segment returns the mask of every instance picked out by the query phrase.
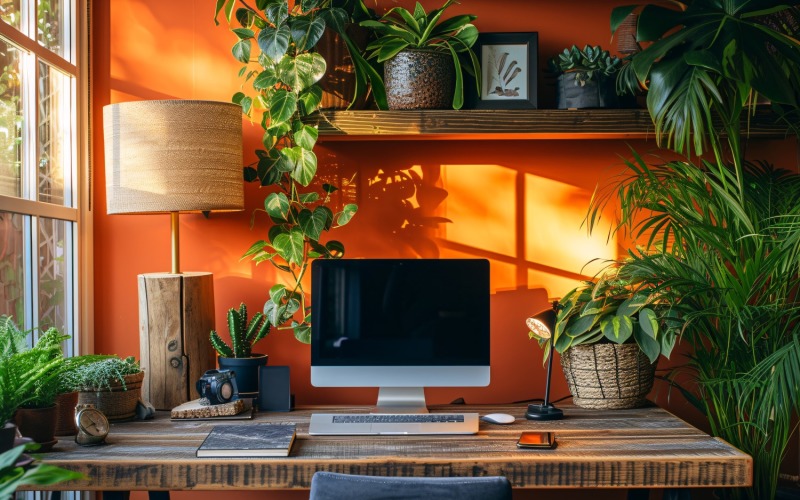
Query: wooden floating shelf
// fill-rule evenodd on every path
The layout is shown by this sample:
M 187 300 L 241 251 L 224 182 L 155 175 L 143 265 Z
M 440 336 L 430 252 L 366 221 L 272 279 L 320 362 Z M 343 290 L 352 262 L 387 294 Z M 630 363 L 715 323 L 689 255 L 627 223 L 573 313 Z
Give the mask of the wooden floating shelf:
M 545 109 L 539 110 L 438 110 L 392 111 L 363 110 L 353 111 L 325 110 L 307 117 L 304 122 L 319 126 L 320 138 L 326 140 L 411 140 L 430 139 L 434 140 L 497 139 L 651 139 L 655 137 L 654 126 L 646 109 L 613 109 L 563 110 Z M 788 135 L 787 126 L 779 121 L 773 113 L 759 111 L 749 122 L 749 136 L 755 138 L 783 138 Z

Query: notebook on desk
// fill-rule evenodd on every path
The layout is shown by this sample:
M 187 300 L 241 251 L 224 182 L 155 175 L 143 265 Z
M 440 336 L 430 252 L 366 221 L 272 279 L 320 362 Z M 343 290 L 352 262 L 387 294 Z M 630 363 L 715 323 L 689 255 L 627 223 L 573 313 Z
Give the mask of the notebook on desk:
M 478 413 L 436 413 L 414 414 L 344 414 L 314 413 L 311 417 L 309 428 L 309 435 L 422 435 L 445 434 L 477 434 L 479 426 Z

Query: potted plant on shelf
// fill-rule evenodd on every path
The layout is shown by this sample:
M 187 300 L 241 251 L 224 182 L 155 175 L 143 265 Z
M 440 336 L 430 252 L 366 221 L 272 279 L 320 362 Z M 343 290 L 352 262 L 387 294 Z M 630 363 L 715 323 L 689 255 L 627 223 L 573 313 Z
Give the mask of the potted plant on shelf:
M 246 305 L 241 303 L 238 310 L 230 308 L 227 314 L 227 320 L 231 343 L 227 344 L 213 329 L 210 333 L 210 342 L 219 355 L 218 360 L 221 369 L 229 369 L 235 372 L 237 386 L 240 394 L 256 397 L 259 390 L 259 367 L 267 365 L 268 355 L 251 352 L 253 345 L 267 336 L 270 331 L 270 324 L 268 318 L 260 312 L 256 312 L 248 323 L 248 315 Z
M 137 404 L 141 396 L 141 389 L 144 373 L 132 355 L 124 359 L 113 356 L 95 362 L 79 366 L 68 374 L 70 385 L 78 389 L 78 404 L 93 404 L 99 410 L 105 414 L 109 421 L 120 421 L 132 419 L 135 415 Z
M 313 50 L 321 34 L 320 14 L 313 2 L 297 2 L 290 11 L 285 1 L 269 2 L 259 1 L 256 8 L 246 5 L 235 13 L 241 27 L 233 30 L 239 39 L 233 50 L 234 56 L 244 64 L 240 73 L 250 85 L 234 95 L 233 100 L 241 106 L 245 115 L 259 121 L 264 130 L 262 141 L 264 148 L 256 151 L 257 162 L 244 167 L 244 179 L 270 189 L 262 211 L 269 217 L 268 230 L 243 254 L 257 263 L 268 261 L 283 273 L 289 284 L 277 284 L 270 289 L 264 312 L 270 324 L 278 329 L 291 328 L 299 342 L 310 343 L 310 309 L 306 305 L 304 278 L 314 258 L 341 258 L 344 254 L 344 244 L 335 240 L 322 241 L 324 233 L 349 223 L 359 207 L 351 203 L 345 204 L 337 214 L 331 208 L 332 194 L 339 189 L 334 184 L 317 182 L 317 157 L 313 151 L 318 135 L 317 128 L 303 123 L 303 118 L 317 110 L 321 97 L 321 90 L 317 83 L 326 71 L 325 60 Z M 252 54 L 252 41 L 257 41 L 258 54 Z
M 622 60 L 598 46 L 593 47 L 588 45 L 581 49 L 574 45 L 548 60 L 549 71 L 557 77 L 556 97 L 558 109 L 601 108 L 620 108 L 622 103 L 617 93 L 615 82 L 616 74 L 622 65 Z
M 646 397 L 653 385 L 656 365 L 660 354 L 669 358 L 676 341 L 677 332 L 655 313 L 661 306 L 655 302 L 649 288 L 640 286 L 627 275 L 624 265 L 613 265 L 594 280 L 586 281 L 567 293 L 558 305 L 553 342 L 555 350 L 561 354 L 561 362 L 575 406 L 588 408 L 611 409 L 634 408 L 646 404 Z M 545 357 L 549 354 L 549 339 L 538 339 L 545 349 Z M 534 331 L 528 334 L 534 339 Z
M 464 104 L 463 75 L 460 59 L 462 55 L 469 59 L 467 70 L 475 79 L 480 94 L 480 69 L 478 60 L 471 48 L 477 40 L 479 30 L 471 23 L 477 17 L 473 15 L 459 15 L 441 21 L 444 11 L 457 1 L 447 0 L 443 6 L 427 14 L 419 2 L 412 13 L 401 7 L 392 8 L 378 20 L 361 21 L 360 25 L 375 31 L 379 37 L 367 46 L 368 58 L 384 65 L 384 85 L 389 109 L 438 109 L 447 108 L 460 109 Z

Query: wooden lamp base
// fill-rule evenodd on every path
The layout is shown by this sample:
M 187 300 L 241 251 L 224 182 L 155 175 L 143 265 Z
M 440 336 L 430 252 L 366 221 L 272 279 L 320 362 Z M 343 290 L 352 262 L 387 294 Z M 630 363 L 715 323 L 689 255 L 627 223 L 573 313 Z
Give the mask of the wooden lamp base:
M 197 272 L 184 274 L 155 273 L 138 275 L 140 338 L 140 362 L 145 374 L 141 396 L 158 410 L 169 410 L 185 402 L 195 398 L 195 383 L 206 371 L 216 366 L 214 352 L 209 340 L 209 332 L 215 328 L 213 277 L 211 273 Z

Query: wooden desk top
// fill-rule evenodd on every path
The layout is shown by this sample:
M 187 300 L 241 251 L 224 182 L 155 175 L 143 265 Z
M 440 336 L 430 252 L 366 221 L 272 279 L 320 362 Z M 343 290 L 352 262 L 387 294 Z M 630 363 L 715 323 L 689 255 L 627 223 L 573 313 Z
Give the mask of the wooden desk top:
M 106 444 L 96 447 L 78 447 L 70 437 L 61 437 L 53 452 L 42 455 L 43 461 L 87 474 L 89 479 L 51 486 L 62 490 L 143 490 L 296 489 L 309 488 L 312 475 L 317 470 L 385 476 L 464 476 L 505 475 L 515 488 L 579 488 L 739 487 L 752 484 L 752 458 L 717 438 L 713 438 L 660 408 L 600 412 L 563 405 L 565 420 L 535 423 L 524 419 L 525 406 L 436 406 L 431 411 L 476 411 L 482 414 L 501 412 L 515 415 L 517 422 L 503 426 L 481 422 L 477 436 L 309 436 L 307 432 L 311 408 L 301 408 L 290 413 L 260 413 L 251 421 L 170 421 L 166 412 L 160 412 L 155 420 L 113 424 Z M 254 459 L 197 459 L 194 453 L 214 424 L 249 422 L 297 422 L 298 434 L 289 457 Z M 515 443 L 523 430 L 554 430 L 558 445 L 555 450 L 519 450 Z M 315 412 L 367 412 L 366 407 L 315 407 Z

